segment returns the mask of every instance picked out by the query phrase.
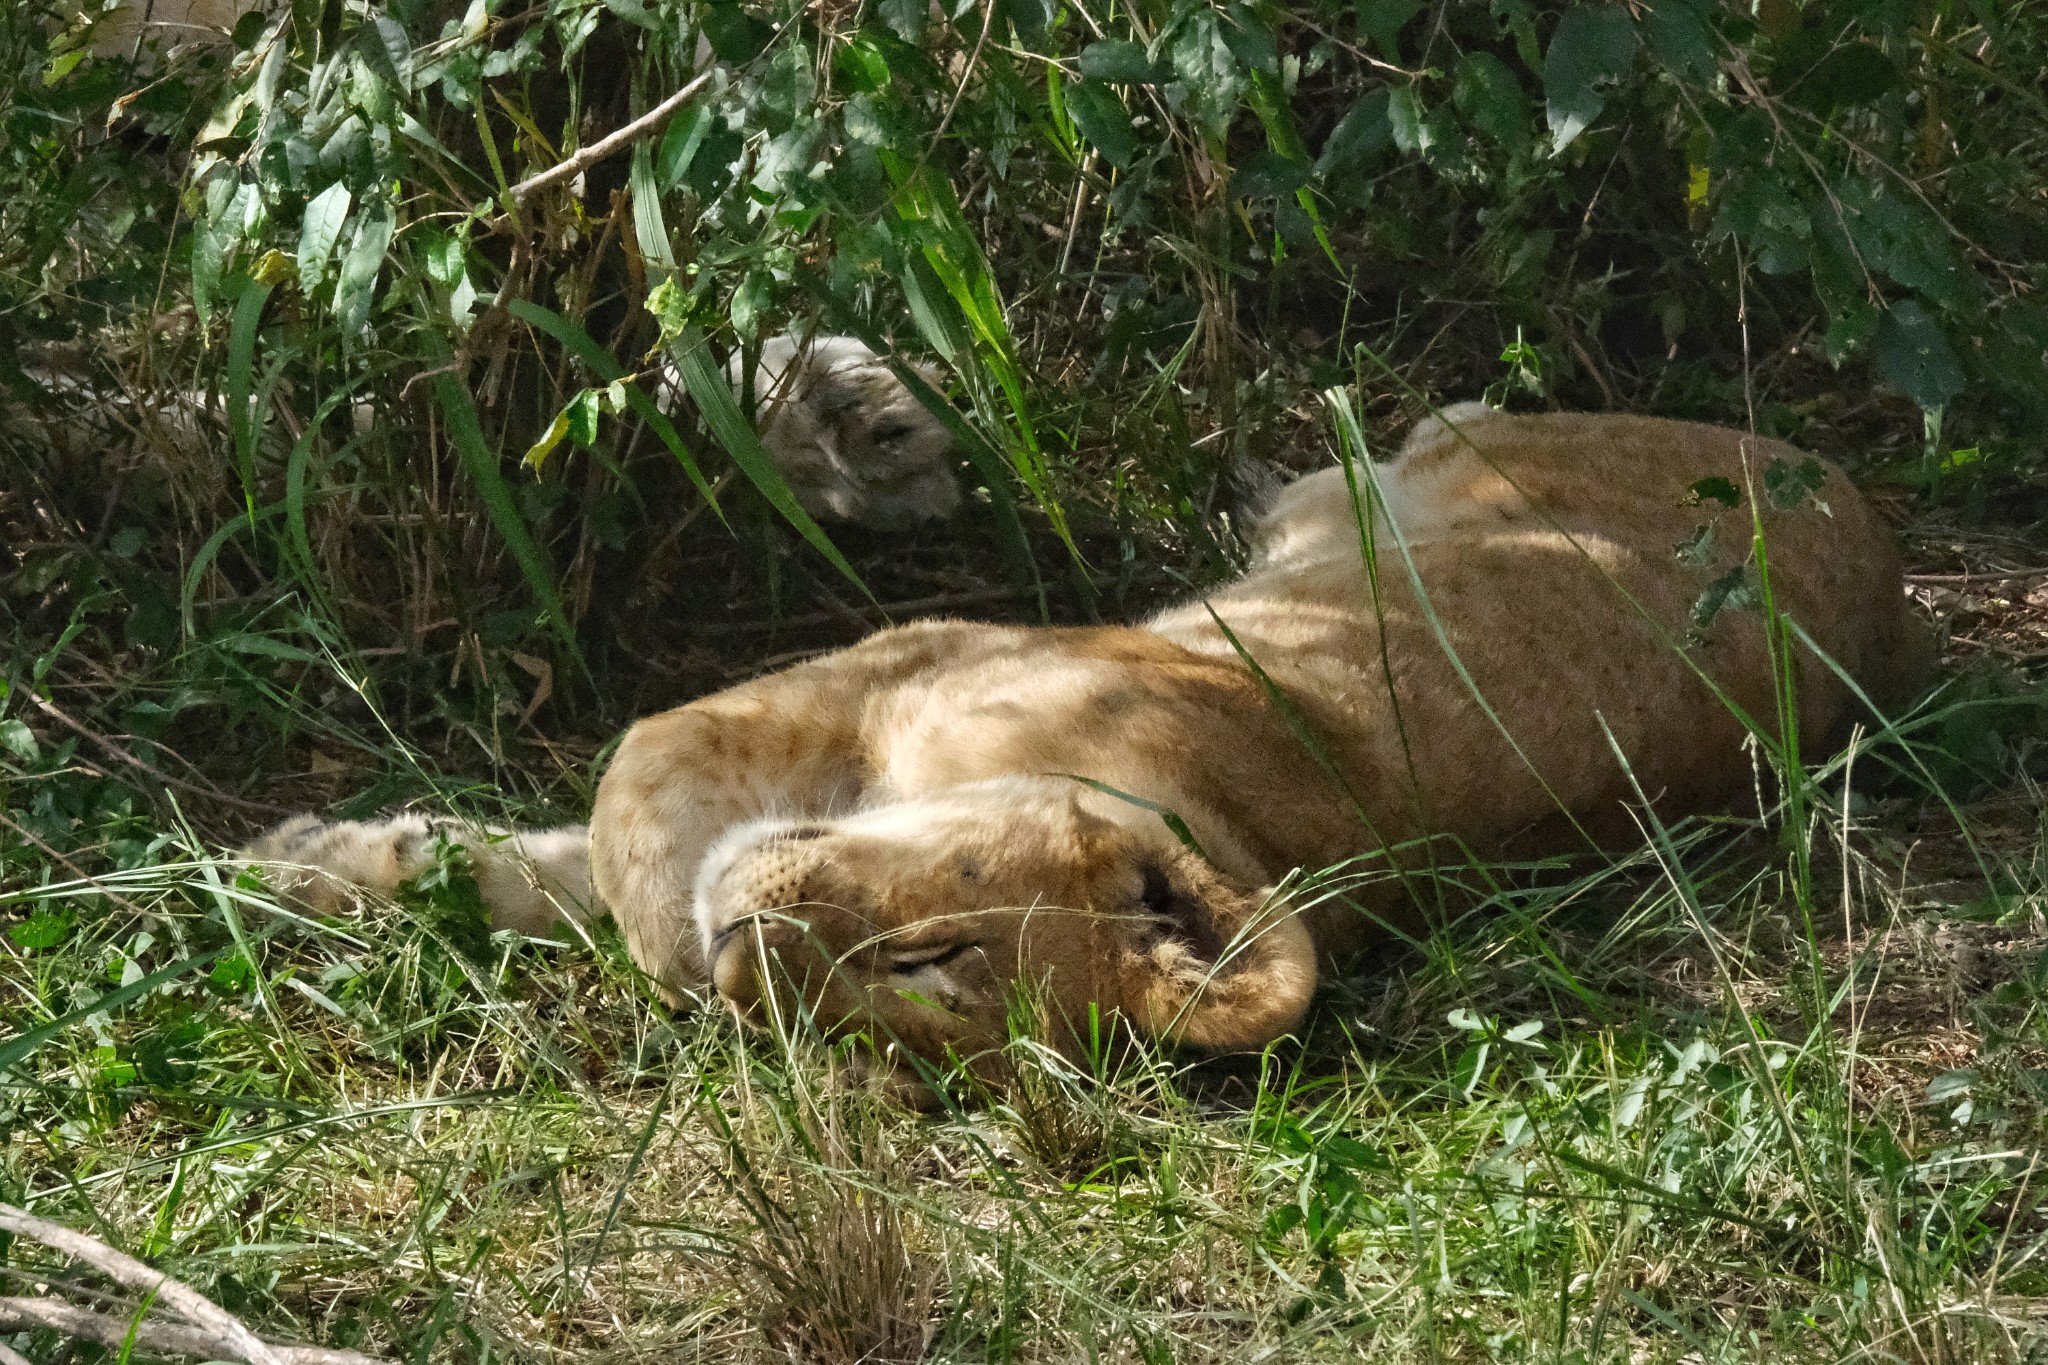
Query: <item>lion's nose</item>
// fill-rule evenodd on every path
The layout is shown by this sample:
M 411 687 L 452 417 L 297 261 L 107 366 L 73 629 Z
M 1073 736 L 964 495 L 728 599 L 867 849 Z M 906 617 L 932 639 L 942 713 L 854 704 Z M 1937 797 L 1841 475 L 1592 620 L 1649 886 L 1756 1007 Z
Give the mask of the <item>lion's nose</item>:
M 757 1013 L 768 990 L 785 1000 L 801 999 L 814 1009 L 876 932 L 867 919 L 848 906 L 831 868 L 829 847 L 819 840 L 824 831 L 799 826 L 782 832 L 737 856 L 706 891 L 705 921 L 711 928 L 708 954 L 712 983 L 722 997 L 745 1013 Z

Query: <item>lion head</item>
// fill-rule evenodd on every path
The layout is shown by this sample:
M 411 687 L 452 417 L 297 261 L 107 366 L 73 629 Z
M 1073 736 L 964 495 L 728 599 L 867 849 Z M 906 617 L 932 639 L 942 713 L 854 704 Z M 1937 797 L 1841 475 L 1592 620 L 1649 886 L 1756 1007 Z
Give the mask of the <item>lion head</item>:
M 1004 1043 L 1020 987 L 1049 1027 L 1050 1041 L 1070 1051 L 1113 1020 L 1159 1040 L 1213 1049 L 1259 1047 L 1293 1028 L 1305 1014 L 1317 975 L 1309 931 L 1269 897 L 1230 882 L 1194 852 L 1098 809 L 1095 797 L 1058 778 L 1004 778 L 951 789 L 938 799 L 899 801 L 829 821 L 762 820 L 733 829 L 709 852 L 697 879 L 695 909 L 709 980 L 743 1017 L 776 1024 L 809 1023 L 828 1035 L 864 1034 L 878 1046 L 931 1060 L 972 1059 Z

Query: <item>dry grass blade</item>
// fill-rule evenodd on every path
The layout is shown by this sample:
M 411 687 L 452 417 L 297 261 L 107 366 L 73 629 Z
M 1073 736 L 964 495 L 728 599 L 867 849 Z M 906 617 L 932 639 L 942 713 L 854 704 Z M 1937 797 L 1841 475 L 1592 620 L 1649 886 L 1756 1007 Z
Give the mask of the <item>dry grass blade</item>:
M 912 1246 L 902 1204 L 886 1186 L 886 1157 L 879 1144 L 850 1141 L 835 1103 L 822 1114 L 798 1115 L 817 1157 L 795 1168 L 787 1195 L 774 1198 L 751 1166 L 742 1169 L 742 1196 L 759 1231 L 754 1248 L 741 1257 L 771 1301 L 757 1318 L 765 1343 L 788 1360 L 827 1365 L 909 1365 L 924 1358 L 933 1336 L 932 1320 L 940 1278 L 938 1269 Z

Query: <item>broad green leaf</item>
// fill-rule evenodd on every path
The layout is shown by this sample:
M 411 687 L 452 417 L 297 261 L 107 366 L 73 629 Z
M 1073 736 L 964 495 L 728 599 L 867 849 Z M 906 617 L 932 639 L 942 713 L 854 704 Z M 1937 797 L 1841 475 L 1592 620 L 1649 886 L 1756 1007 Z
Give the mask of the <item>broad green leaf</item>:
M 589 448 L 595 443 L 598 429 L 601 395 L 598 390 L 585 389 L 571 398 L 563 413 L 567 420 L 568 435 L 578 447 Z
M 715 0 L 703 7 L 701 22 L 703 35 L 719 58 L 736 66 L 745 66 L 764 51 L 776 35 L 772 26 L 748 13 L 737 3 L 726 0 Z
M 1711 564 L 1717 547 L 1716 535 L 1712 523 L 1704 523 L 1695 528 L 1693 533 L 1674 547 L 1674 556 L 1681 565 L 1696 570 L 1703 570 Z
M 695 103 L 675 116 L 665 131 L 653 164 L 654 182 L 662 192 L 670 191 L 682 183 L 715 117 L 715 110 L 707 103 Z
M 1794 84 L 1788 96 L 1794 103 L 1826 116 L 1844 107 L 1870 103 L 1896 88 L 1901 78 L 1897 66 L 1872 42 L 1847 42 L 1829 52 Z
M 1127 171 L 1135 160 L 1139 149 L 1138 139 L 1128 111 L 1112 88 L 1098 81 L 1085 79 L 1068 86 L 1063 93 L 1067 110 L 1082 135 L 1116 168 Z
M 1376 154 L 1393 143 L 1390 113 L 1391 90 L 1382 86 L 1360 97 L 1343 116 L 1325 141 L 1315 163 L 1317 177 L 1328 179 L 1346 176 L 1360 169 Z
M 1656 58 L 1673 75 L 1693 84 L 1708 84 L 1716 78 L 1719 69 L 1714 35 L 1706 19 L 1690 0 L 1658 0 L 1642 12 L 1641 20 L 1643 31 Z
M 1430 145 L 1431 137 L 1420 100 L 1414 88 L 1406 85 L 1391 90 L 1388 107 L 1389 125 L 1393 142 L 1401 151 L 1411 154 L 1425 152 Z
M 303 217 L 297 252 L 298 273 L 303 287 L 311 289 L 323 280 L 352 204 L 352 193 L 346 184 L 336 182 L 317 195 L 307 204 Z
M 1311 168 L 1305 163 L 1290 159 L 1270 150 L 1264 150 L 1257 153 L 1235 172 L 1230 183 L 1230 192 L 1233 197 L 1249 199 L 1274 199 L 1289 196 L 1309 182 Z
M 334 299 L 334 307 L 338 322 L 346 336 L 360 332 L 367 321 L 374 296 L 376 282 L 395 228 L 395 214 L 388 204 L 378 203 L 364 208 L 357 216 L 353 240 L 340 268 Z
M 1764 482 L 1767 501 L 1777 509 L 1787 511 L 1795 509 L 1812 497 L 1825 484 L 1825 472 L 1818 460 L 1809 457 L 1797 463 L 1782 458 L 1772 460 L 1765 469 Z
M 1878 327 L 1873 349 L 1874 362 L 1885 380 L 1926 411 L 1943 407 L 1964 388 L 1964 375 L 1958 358 L 1937 321 L 1917 299 L 1908 298 L 1893 302 Z
M 1608 93 L 1627 75 L 1638 45 L 1637 31 L 1626 10 L 1618 5 L 1580 5 L 1565 12 L 1545 53 L 1544 76 L 1547 121 L 1553 136 L 1553 152 L 1562 151 L 1600 115 Z
M 1095 80 L 1113 83 L 1146 84 L 1157 82 L 1163 75 L 1152 62 L 1143 46 L 1135 42 L 1117 39 L 1104 39 L 1092 43 L 1080 53 L 1077 65 L 1082 76 Z
M 1459 59 L 1453 91 L 1453 103 L 1472 125 L 1511 152 L 1525 149 L 1530 143 L 1530 110 L 1524 91 L 1512 71 L 1500 59 L 1484 51 L 1474 51 Z
M 1398 35 L 1405 25 L 1424 9 L 1423 0 L 1360 0 L 1358 11 L 1360 26 L 1371 39 L 1374 46 L 1387 61 L 1400 65 L 1403 61 Z
M 1737 564 L 1705 587 L 1690 608 L 1690 619 L 1697 630 L 1705 630 L 1723 610 L 1745 610 L 1757 605 L 1757 593 L 1746 564 Z
M 1730 509 L 1736 508 L 1741 503 L 1741 492 L 1733 482 L 1723 477 L 1712 476 L 1700 480 L 1691 485 L 1681 505 L 1697 506 L 1709 501 L 1715 501 Z
M 34 735 L 23 721 L 17 718 L 10 718 L 0 722 L 0 747 L 24 762 L 34 762 L 39 755 L 40 750 Z
M 75 922 L 71 916 L 47 910 L 39 910 L 24 921 L 9 927 L 7 936 L 20 947 L 34 951 L 52 948 L 60 945 L 71 936 Z

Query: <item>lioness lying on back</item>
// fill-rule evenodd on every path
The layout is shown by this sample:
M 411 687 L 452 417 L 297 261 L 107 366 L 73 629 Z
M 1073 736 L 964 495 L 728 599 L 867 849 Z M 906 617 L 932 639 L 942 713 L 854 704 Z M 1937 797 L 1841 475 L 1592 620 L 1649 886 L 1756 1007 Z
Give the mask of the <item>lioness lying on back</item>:
M 1417 916 L 1427 877 L 1393 876 L 1302 908 L 1266 894 L 1285 875 L 1387 850 L 1412 873 L 1430 856 L 1564 853 L 1631 828 L 1624 807 L 1640 784 L 1665 817 L 1718 805 L 1753 781 L 1738 711 L 1771 733 L 1782 724 L 1760 612 L 1725 609 L 1692 639 L 1689 614 L 1705 586 L 1751 555 L 1752 508 L 1766 540 L 1769 598 L 1880 708 L 1911 698 L 1930 660 L 1887 531 L 1844 477 L 1774 442 L 1707 427 L 1631 417 L 1509 416 L 1470 404 L 1419 425 L 1393 463 L 1377 467 L 1376 576 L 1368 573 L 1344 471 L 1327 469 L 1287 488 L 1257 530 L 1255 568 L 1207 597 L 1135 627 L 1063 629 L 942 622 L 911 625 L 637 723 L 603 775 L 589 829 L 492 841 L 464 832 L 500 924 L 533 931 L 561 913 L 610 912 L 640 965 L 672 995 L 712 987 L 745 1014 L 801 1009 L 829 1032 L 857 1030 L 926 1058 L 973 1054 L 1003 1039 L 1014 986 L 1034 983 L 1060 1026 L 1112 1011 L 1145 1033 L 1216 1048 L 1256 1048 L 1300 1023 L 1325 959 Z M 392 824 L 292 829 L 252 852 L 326 866 L 350 881 L 387 891 L 430 855 L 427 823 L 407 816 Z M 1850 686 L 1802 645 L 1796 664 L 1797 726 L 1809 738 L 1837 733 L 1858 713 Z M 1752 491 L 1682 563 L 1673 550 L 1711 516 L 1687 492 L 1707 478 Z M 1826 477 L 1792 508 L 1755 495 L 1791 470 Z M 1198 852 L 1156 812 L 1177 812 Z

